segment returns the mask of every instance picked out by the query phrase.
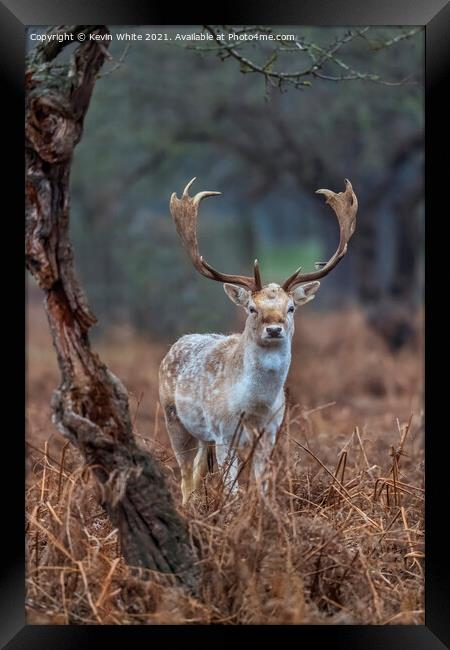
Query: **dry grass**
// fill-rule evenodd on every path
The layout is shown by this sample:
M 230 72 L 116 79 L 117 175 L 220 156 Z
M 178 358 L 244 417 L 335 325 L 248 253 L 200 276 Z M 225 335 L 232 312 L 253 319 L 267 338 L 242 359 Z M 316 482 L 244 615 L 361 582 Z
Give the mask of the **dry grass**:
M 52 430 L 48 402 L 58 376 L 41 306 L 30 302 L 28 361 L 27 610 L 29 623 L 78 624 L 200 623 L 383 624 L 424 624 L 423 527 L 423 379 L 421 350 L 406 350 L 394 357 L 366 327 L 358 311 L 322 316 L 305 311 L 298 325 L 290 377 L 291 408 L 269 468 L 270 490 L 264 497 L 251 481 L 229 499 L 223 492 L 217 473 L 208 476 L 201 491 L 194 495 L 186 512 L 193 538 L 201 548 L 202 592 L 198 600 L 186 595 L 166 576 L 127 567 L 120 556 L 117 535 L 96 501 L 94 484 L 88 470 L 83 471 L 78 453 Z M 161 460 L 177 504 L 180 500 L 178 473 L 156 403 L 156 370 L 167 346 L 152 345 L 123 330 L 96 348 L 129 388 L 137 438 Z

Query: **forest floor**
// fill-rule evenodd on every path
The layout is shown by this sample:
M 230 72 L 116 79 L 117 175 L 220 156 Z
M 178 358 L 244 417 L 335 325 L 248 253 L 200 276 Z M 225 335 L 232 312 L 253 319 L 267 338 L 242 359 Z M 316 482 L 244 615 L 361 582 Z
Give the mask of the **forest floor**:
M 27 527 L 27 614 L 29 623 L 63 624 L 276 623 L 313 624 L 424 624 L 424 440 L 422 335 L 418 344 L 394 355 L 368 327 L 358 309 L 324 315 L 305 308 L 297 320 L 288 386 L 291 406 L 271 464 L 269 493 L 262 498 L 251 480 L 232 498 L 223 493 L 217 472 L 210 475 L 184 511 L 201 553 L 202 586 L 199 599 L 185 594 L 168 576 L 126 567 L 121 556 L 117 537 L 98 502 L 90 472 L 83 468 L 80 457 L 55 430 L 51 422 L 50 397 L 60 378 L 41 301 L 31 297 L 28 303 L 27 348 Z M 176 503 L 181 504 L 178 472 L 157 400 L 157 366 L 170 345 L 147 341 L 123 326 L 93 346 L 128 389 L 136 437 L 143 448 L 151 451 L 162 463 Z

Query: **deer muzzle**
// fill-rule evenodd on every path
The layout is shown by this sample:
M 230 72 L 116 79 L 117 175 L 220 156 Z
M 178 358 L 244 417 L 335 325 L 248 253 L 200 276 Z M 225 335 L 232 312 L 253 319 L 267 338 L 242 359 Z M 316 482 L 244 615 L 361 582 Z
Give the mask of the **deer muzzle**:
M 265 338 L 274 339 L 279 339 L 284 338 L 285 333 L 284 331 L 284 327 L 281 325 L 271 325 L 265 327 Z

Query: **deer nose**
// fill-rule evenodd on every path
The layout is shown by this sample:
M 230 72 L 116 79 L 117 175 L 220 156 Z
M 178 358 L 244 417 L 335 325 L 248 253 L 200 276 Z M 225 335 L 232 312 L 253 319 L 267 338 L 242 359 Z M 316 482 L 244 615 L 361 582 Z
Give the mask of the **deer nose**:
M 267 328 L 266 326 L 266 331 L 269 337 L 275 338 L 279 337 L 282 331 L 282 327 L 280 326 L 268 326 Z

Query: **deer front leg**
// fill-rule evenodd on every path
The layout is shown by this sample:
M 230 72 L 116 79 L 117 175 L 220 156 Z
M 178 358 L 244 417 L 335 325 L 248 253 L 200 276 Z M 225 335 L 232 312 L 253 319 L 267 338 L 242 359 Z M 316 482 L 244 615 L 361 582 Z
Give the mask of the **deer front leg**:
M 253 471 L 256 482 L 262 487 L 264 494 L 267 494 L 269 482 L 268 472 L 270 464 L 270 458 L 276 441 L 277 427 L 272 427 L 261 435 L 256 445 L 253 456 Z
M 261 485 L 265 495 L 268 491 L 270 460 L 277 440 L 277 436 L 283 423 L 286 405 L 283 391 L 274 405 L 272 413 L 268 421 L 261 425 L 261 430 L 262 434 L 260 435 L 254 451 L 253 460 L 253 471 L 257 484 Z
M 236 449 L 231 448 L 228 444 L 218 441 L 216 444 L 216 457 L 217 463 L 222 473 L 224 487 L 231 491 L 231 493 L 235 493 L 237 490 L 238 459 Z
M 208 472 L 208 444 L 202 441 L 199 441 L 198 451 L 195 456 L 193 467 L 193 489 L 196 490 L 201 484 L 202 480 Z

